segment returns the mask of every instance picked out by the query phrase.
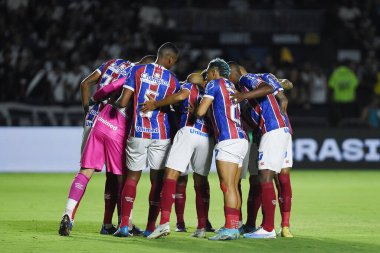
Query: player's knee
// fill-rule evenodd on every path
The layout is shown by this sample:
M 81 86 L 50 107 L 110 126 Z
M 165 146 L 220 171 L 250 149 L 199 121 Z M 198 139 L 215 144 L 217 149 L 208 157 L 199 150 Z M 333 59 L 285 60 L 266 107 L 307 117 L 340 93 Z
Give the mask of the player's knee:
M 221 182 L 220 185 L 220 187 L 223 193 L 227 193 L 228 189 L 227 185 L 223 182 Z

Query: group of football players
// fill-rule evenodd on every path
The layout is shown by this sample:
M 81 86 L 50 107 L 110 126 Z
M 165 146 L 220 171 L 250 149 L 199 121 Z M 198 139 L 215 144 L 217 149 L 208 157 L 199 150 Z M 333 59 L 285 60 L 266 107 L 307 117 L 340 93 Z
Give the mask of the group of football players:
M 121 59 L 107 61 L 81 82 L 81 90 L 85 117 L 80 170 L 72 182 L 65 210 L 59 228 L 59 235 L 68 236 L 72 229 L 75 214 L 92 174 L 106 167 L 106 179 L 104 199 L 105 207 L 103 224 L 100 233 L 123 237 L 141 234 L 149 239 L 170 235 L 170 218 L 172 206 L 176 205 L 177 222 L 176 231 L 186 231 L 183 215 L 186 197 L 187 175 L 191 169 L 193 173 L 198 225 L 192 236 L 205 239 L 206 232 L 216 232 L 208 240 L 233 240 L 242 235 L 246 238 L 276 238 L 274 220 L 277 199 L 274 184 L 276 185 L 282 220 L 279 235 L 286 237 L 293 237 L 289 229 L 292 194 L 290 179 L 290 169 L 292 165 L 292 131 L 286 111 L 288 103 L 283 91 L 293 87 L 287 79 L 278 79 L 271 73 L 257 74 L 249 73 L 236 62 L 227 62 L 219 58 L 212 59 L 203 73 L 191 73 L 181 85 L 170 69 L 176 62 L 180 52 L 173 43 L 167 42 L 159 48 L 156 56 L 147 55 L 135 63 Z M 210 187 L 207 179 L 214 154 L 215 162 L 224 199 L 225 224 L 219 229 L 214 231 L 208 219 L 210 196 Z M 146 167 L 150 170 L 149 212 L 145 231 L 141 231 L 132 223 L 132 211 L 141 174 Z M 247 221 L 243 225 L 241 207 L 242 201 L 241 180 L 245 178 L 248 170 L 250 186 L 247 203 Z M 117 229 L 111 222 L 116 205 L 119 219 Z M 256 226 L 256 219 L 260 206 L 263 214 L 261 226 Z M 91 96 L 90 87 L 96 85 L 96 92 Z M 159 225 L 155 224 L 160 214 Z

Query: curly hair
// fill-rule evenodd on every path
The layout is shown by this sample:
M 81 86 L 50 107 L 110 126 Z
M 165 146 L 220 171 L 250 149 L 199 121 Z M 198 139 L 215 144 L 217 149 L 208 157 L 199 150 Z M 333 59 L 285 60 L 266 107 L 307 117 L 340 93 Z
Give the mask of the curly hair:
M 209 62 L 208 67 L 209 69 L 213 68 L 217 68 L 218 71 L 221 76 L 228 79 L 230 74 L 231 70 L 229 66 L 226 61 L 220 58 L 215 58 Z

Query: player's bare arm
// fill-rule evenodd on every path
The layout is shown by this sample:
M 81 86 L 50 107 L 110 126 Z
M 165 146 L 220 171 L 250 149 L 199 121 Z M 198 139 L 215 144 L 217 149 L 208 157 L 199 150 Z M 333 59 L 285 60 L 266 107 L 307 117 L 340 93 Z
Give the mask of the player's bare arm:
M 155 110 L 156 108 L 170 105 L 175 104 L 188 98 L 190 94 L 190 91 L 186 89 L 183 89 L 178 92 L 169 96 L 162 100 L 157 101 L 153 98 L 149 96 L 149 100 L 143 103 L 142 106 L 143 106 L 140 111 L 144 113 Z
M 206 114 L 213 101 L 213 99 L 206 97 L 204 97 L 201 102 L 197 108 L 195 112 L 195 116 L 198 118 L 204 117 Z
M 230 99 L 234 100 L 237 103 L 239 103 L 245 99 L 254 99 L 268 95 L 274 92 L 273 87 L 268 84 L 264 83 L 262 83 L 258 88 L 253 90 L 249 92 L 239 92 L 236 90 L 235 89 L 235 93 L 230 96 Z
M 282 113 L 286 114 L 287 112 L 288 100 L 283 91 L 279 91 L 275 96 L 279 102 L 280 104 L 280 106 Z
M 123 108 L 127 107 L 128 104 L 134 92 L 134 91 L 130 90 L 132 89 L 125 88 L 124 87 L 121 95 L 116 101 L 114 104 L 115 106 L 119 108 Z
M 99 71 L 96 70 L 93 72 L 88 76 L 81 82 L 81 89 L 82 103 L 85 115 L 87 113 L 89 109 L 90 91 L 90 87 L 96 84 L 98 81 L 101 75 L 99 72 Z

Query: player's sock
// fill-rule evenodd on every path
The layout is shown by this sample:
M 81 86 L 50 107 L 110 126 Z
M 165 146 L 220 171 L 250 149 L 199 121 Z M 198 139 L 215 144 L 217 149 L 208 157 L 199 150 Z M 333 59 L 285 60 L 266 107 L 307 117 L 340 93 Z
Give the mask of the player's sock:
M 262 226 L 265 230 L 269 232 L 273 230 L 274 228 L 275 209 L 276 205 L 276 197 L 275 190 L 273 184 L 273 182 L 268 182 L 264 183 L 261 183 L 261 193 L 262 203 L 263 219 Z
M 68 199 L 65 210 L 65 214 L 69 215 L 69 216 L 73 221 L 73 211 L 75 216 L 75 214 L 74 210 L 76 211 L 77 204 L 79 203 L 86 189 L 87 183 L 88 185 L 89 180 L 84 174 L 80 173 L 78 173 L 75 177 L 72 183 L 68 197 Z
M 148 224 L 147 222 L 146 230 L 150 231 L 154 231 L 157 218 L 159 214 L 160 210 L 160 195 L 162 188 L 162 182 L 158 181 L 160 182 L 152 182 L 149 197 L 149 205 Z
M 161 214 L 160 225 L 167 223 L 170 219 L 171 209 L 173 204 L 175 200 L 176 186 L 176 180 L 170 179 L 164 179 L 164 184 L 162 188 L 160 206 L 161 204 Z
M 225 225 L 224 227 L 228 229 L 238 229 L 239 227 L 239 209 L 232 208 L 224 206 L 225 218 Z
M 186 199 L 186 185 L 181 184 L 176 186 L 176 191 L 175 206 L 175 210 L 177 218 L 177 224 L 184 224 L 184 214 Z
M 246 224 L 251 226 L 256 227 L 256 221 L 258 212 L 261 205 L 261 196 L 260 191 L 261 193 L 261 188 L 259 183 L 255 184 L 251 184 L 250 187 L 247 203 L 247 220 Z
M 196 197 L 196 208 L 197 214 L 198 224 L 197 228 L 200 229 L 205 228 L 207 219 L 206 207 L 205 196 L 207 199 L 203 185 L 199 185 L 201 186 L 194 186 Z
M 117 181 L 114 188 L 114 191 L 116 195 L 116 202 L 118 218 L 118 224 L 120 224 L 121 220 L 121 198 L 124 185 L 125 182 L 123 181 L 115 180 Z
M 240 206 L 239 213 L 239 227 L 241 227 L 243 217 L 242 215 L 242 211 Z M 240 198 L 240 200 L 242 200 L 242 196 L 241 183 L 239 182 L 238 186 L 238 190 Z
M 209 209 L 210 203 L 210 186 L 208 180 L 207 183 L 203 185 L 201 185 L 202 189 L 202 193 L 205 209 L 206 220 L 208 220 Z
M 120 227 L 128 226 L 131 213 L 136 195 L 137 181 L 131 179 L 127 179 L 124 186 L 122 193 L 122 197 L 121 206 L 122 206 L 121 213 L 121 220 Z
M 104 194 L 104 205 L 105 203 L 104 215 L 103 224 L 105 224 L 107 229 L 111 225 L 112 227 L 112 219 L 117 200 L 117 195 L 115 197 L 115 193 L 117 194 L 117 192 L 115 192 L 115 186 L 116 181 L 114 180 L 114 176 L 107 173 L 106 178 Z
M 281 188 L 281 203 L 282 201 L 281 208 L 281 214 L 282 218 L 281 227 L 288 227 L 290 226 L 289 222 L 290 218 L 291 207 L 292 197 L 292 191 L 290 179 L 290 175 L 288 174 L 280 174 L 279 176 L 279 180 Z

